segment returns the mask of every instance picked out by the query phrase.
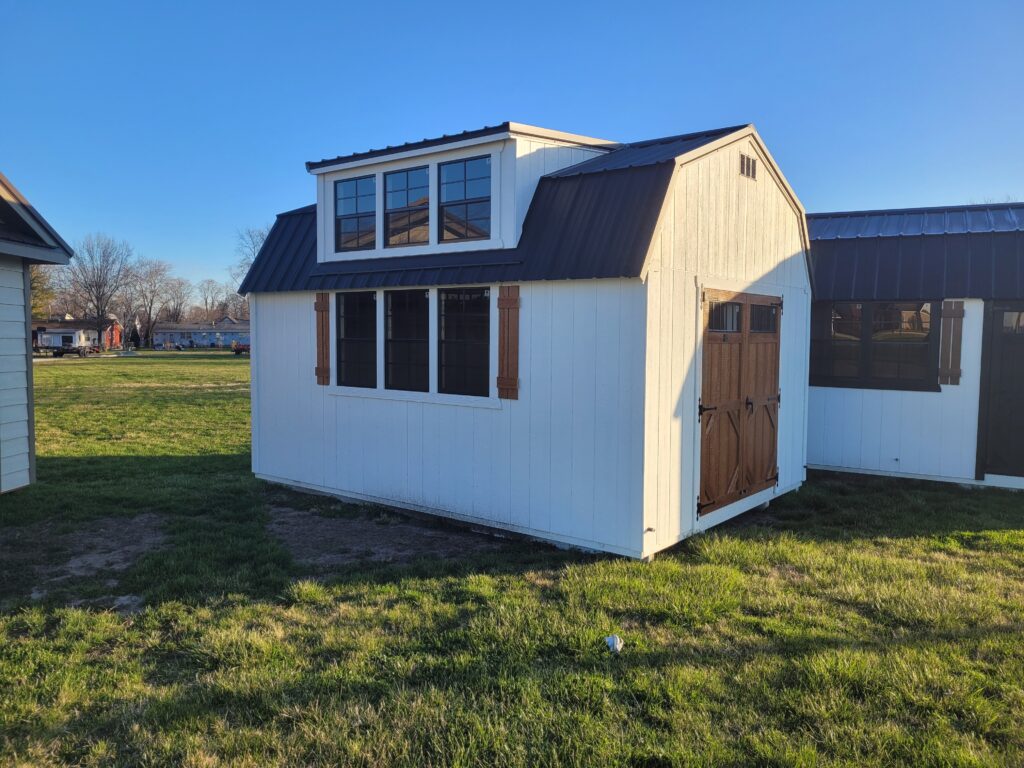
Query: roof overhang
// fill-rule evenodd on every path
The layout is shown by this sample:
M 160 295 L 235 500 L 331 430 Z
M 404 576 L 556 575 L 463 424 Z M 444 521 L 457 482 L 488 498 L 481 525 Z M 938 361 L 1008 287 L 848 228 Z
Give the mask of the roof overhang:
M 611 150 L 620 145 L 616 142 L 514 122 L 507 122 L 499 125 L 438 138 L 421 140 L 383 149 L 373 150 L 338 157 L 330 160 L 312 161 L 306 163 L 307 172 L 317 175 L 374 164 L 417 157 L 438 152 L 498 142 L 521 136 L 537 138 L 598 149 Z
M 67 264 L 73 253 L 70 247 L 6 177 L 0 174 L 0 197 L 38 238 L 38 244 L 0 238 L 0 253 L 15 256 L 34 263 L 57 264 Z

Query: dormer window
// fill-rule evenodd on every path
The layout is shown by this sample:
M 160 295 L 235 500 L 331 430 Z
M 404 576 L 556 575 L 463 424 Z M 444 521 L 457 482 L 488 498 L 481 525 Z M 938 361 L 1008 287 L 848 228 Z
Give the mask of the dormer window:
M 374 175 L 335 182 L 336 211 L 335 222 L 335 251 L 373 249 L 376 245 L 375 229 L 376 195 L 376 180 Z
M 441 241 L 480 239 L 490 238 L 491 210 L 491 156 L 486 156 L 439 164 L 440 207 L 440 237 Z
M 427 166 L 385 174 L 385 236 L 387 247 L 429 243 L 429 175 Z

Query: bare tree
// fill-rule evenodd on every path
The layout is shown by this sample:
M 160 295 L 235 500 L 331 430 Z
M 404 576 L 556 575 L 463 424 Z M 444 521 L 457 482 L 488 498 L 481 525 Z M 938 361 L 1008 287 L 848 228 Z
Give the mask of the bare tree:
M 258 227 L 249 227 L 238 232 L 235 251 L 237 259 L 236 263 L 229 269 L 230 278 L 236 283 L 230 292 L 235 293 L 238 286 L 248 272 L 252 264 L 263 245 L 270 231 L 270 224 Z
M 104 331 L 115 297 L 122 288 L 127 278 L 133 254 L 131 246 L 125 241 L 118 242 L 103 234 L 90 234 L 85 237 L 75 249 L 76 256 L 64 270 L 64 280 L 70 301 L 80 302 L 83 318 L 90 320 L 97 331 L 100 345 L 104 344 Z
M 191 282 L 184 278 L 174 277 L 167 281 L 165 303 L 160 318 L 171 323 L 182 323 L 190 306 L 194 292 Z
M 142 340 L 144 345 L 152 346 L 156 322 L 168 301 L 171 276 L 170 265 L 166 262 L 149 259 L 140 259 L 135 268 L 135 285 L 138 297 L 138 313 L 142 328 Z
M 118 317 L 123 327 L 123 344 L 127 347 L 128 343 L 133 343 L 133 337 L 138 336 L 139 325 L 139 306 L 140 302 L 138 276 L 135 263 L 128 266 L 128 276 L 123 286 L 116 296 L 112 305 L 114 314 Z
M 237 293 L 237 287 L 232 279 L 223 285 L 223 294 L 221 300 L 218 305 L 218 313 L 222 315 L 229 315 L 237 319 L 249 319 L 249 313 L 247 298 Z
M 224 288 L 214 280 L 208 278 L 201 281 L 196 287 L 200 305 L 203 315 L 202 319 L 205 321 L 211 321 L 215 318 L 215 314 L 224 294 Z
M 57 295 L 56 291 L 55 278 L 53 272 L 54 267 L 43 265 L 30 265 L 30 288 L 32 317 L 50 317 Z

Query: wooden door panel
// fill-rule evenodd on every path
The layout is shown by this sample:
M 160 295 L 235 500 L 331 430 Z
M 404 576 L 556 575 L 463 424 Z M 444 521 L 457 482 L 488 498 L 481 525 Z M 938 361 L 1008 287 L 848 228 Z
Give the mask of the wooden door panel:
M 708 290 L 703 297 L 703 366 L 700 412 L 701 434 L 701 484 L 699 498 L 699 514 L 704 514 L 764 488 L 771 487 L 777 480 L 778 411 L 780 406 L 779 375 L 781 300 L 776 297 Z
M 702 465 L 701 504 L 706 505 L 716 503 L 720 504 L 739 497 L 743 480 L 741 476 L 743 443 L 741 437 L 743 416 L 739 408 L 727 411 L 718 410 L 705 412 L 702 416 L 702 456 L 712 456 L 718 459 Z
M 777 478 L 778 402 L 767 402 L 749 411 L 747 435 L 747 457 L 744 464 L 745 470 L 744 482 L 748 494 L 773 485 Z

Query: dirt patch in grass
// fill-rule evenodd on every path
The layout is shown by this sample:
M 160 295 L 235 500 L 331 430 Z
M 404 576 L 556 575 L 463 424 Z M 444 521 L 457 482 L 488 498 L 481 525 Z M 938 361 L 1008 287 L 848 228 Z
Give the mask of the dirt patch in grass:
M 281 541 L 300 565 L 318 569 L 324 569 L 360 562 L 405 562 L 426 557 L 447 558 L 464 557 L 475 553 L 495 551 L 509 545 L 510 541 L 485 533 L 417 519 L 388 511 L 368 511 L 345 517 L 325 517 L 311 511 L 275 506 L 270 509 L 269 531 Z
M 117 574 L 128 569 L 144 554 L 162 546 L 166 539 L 161 515 L 148 513 L 129 518 L 113 517 L 96 519 L 82 524 L 69 531 L 63 530 L 55 521 L 0 529 L 0 575 L 5 586 L 0 593 L 0 599 L 24 597 L 39 601 L 53 594 L 74 591 L 83 583 L 101 575 L 108 576 L 103 585 L 111 590 L 111 594 L 86 599 L 70 600 L 70 604 L 113 608 L 120 611 L 137 611 L 143 602 L 137 595 L 114 594 L 118 583 Z

